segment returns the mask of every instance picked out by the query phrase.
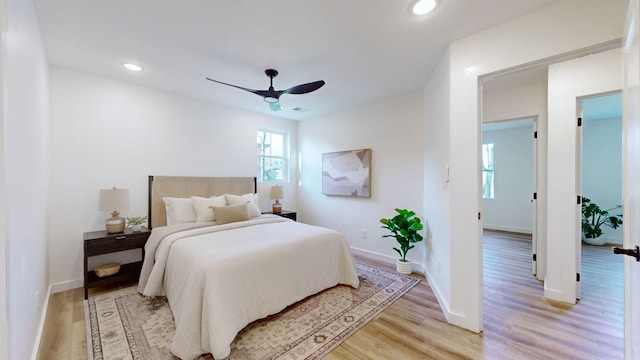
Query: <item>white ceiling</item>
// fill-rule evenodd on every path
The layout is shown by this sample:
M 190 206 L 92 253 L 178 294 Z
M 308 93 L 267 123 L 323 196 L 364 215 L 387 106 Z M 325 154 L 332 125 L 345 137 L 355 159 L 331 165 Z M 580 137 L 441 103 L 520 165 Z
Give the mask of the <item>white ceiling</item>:
M 185 1 L 149 0 L 33 0 L 38 16 L 46 51 L 50 64 L 261 113 L 291 119 L 303 119 L 322 115 L 423 88 L 448 43 L 504 21 L 559 1 L 553 0 L 442 0 L 434 12 L 424 17 L 409 15 L 410 0 L 189 0 Z M 273 80 L 276 90 L 318 80 L 326 80 L 326 85 L 318 91 L 303 95 L 283 95 L 280 102 L 287 109 L 274 113 L 257 95 L 204 80 L 208 77 L 252 89 L 267 89 L 268 79 L 263 72 L 267 68 L 276 68 L 281 74 Z M 144 67 L 143 71 L 133 74 L 122 67 L 121 62 L 134 62 Z M 295 112 L 292 107 L 302 107 L 309 111 Z

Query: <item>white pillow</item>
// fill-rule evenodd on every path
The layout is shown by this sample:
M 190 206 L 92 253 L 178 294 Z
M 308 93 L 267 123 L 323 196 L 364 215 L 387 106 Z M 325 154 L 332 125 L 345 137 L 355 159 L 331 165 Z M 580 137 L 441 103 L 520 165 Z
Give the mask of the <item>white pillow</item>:
M 248 193 L 249 194 L 239 195 L 225 194 L 226 199 L 228 204 L 231 205 L 247 204 L 248 213 L 250 217 L 257 217 L 261 215 L 261 212 L 258 206 L 259 202 L 259 198 L 258 194 Z
M 214 221 L 216 220 L 215 213 L 211 207 L 215 206 L 217 207 L 226 205 L 226 200 L 225 196 L 213 196 L 208 198 L 193 196 L 190 198 L 193 202 L 193 207 L 196 213 L 196 222 Z
M 165 204 L 166 215 L 167 221 L 167 225 L 173 225 L 183 223 L 196 222 L 196 215 L 191 198 L 178 198 L 164 197 L 163 201 Z

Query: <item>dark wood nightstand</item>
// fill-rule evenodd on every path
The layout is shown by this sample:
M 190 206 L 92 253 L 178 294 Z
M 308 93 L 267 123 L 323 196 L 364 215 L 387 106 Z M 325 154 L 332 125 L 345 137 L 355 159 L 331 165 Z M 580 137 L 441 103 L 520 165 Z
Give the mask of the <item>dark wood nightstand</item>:
M 282 210 L 281 213 L 274 215 L 278 215 L 282 217 L 288 218 L 292 220 L 297 221 L 297 213 L 293 211 Z M 273 212 L 271 211 L 266 211 L 268 212 L 263 212 L 263 214 L 273 214 Z
M 127 228 L 123 233 L 109 234 L 105 230 L 89 232 L 84 233 L 84 298 L 88 299 L 88 289 L 92 287 L 121 283 L 138 281 L 144 257 L 144 247 L 151 231 L 143 227 L 140 232 L 133 232 L 131 228 Z M 127 264 L 122 264 L 120 270 L 114 275 L 102 277 L 98 277 L 93 270 L 88 270 L 88 258 L 93 256 L 123 251 L 133 249 L 142 249 L 142 257 L 141 261 Z

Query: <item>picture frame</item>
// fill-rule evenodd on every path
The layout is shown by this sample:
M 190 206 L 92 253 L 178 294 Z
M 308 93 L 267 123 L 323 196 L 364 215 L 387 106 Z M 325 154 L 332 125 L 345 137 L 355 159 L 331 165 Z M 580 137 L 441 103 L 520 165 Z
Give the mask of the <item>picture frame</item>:
M 371 149 L 359 149 L 354 150 L 331 152 L 322 154 L 322 191 L 324 195 L 333 196 L 362 197 L 369 198 L 371 195 L 370 188 L 371 166 Z

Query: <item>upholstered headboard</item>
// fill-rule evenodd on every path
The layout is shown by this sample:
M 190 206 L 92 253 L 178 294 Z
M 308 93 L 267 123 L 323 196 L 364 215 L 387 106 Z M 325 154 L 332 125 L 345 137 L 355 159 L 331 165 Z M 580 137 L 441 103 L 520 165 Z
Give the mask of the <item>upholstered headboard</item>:
M 166 225 L 166 215 L 163 197 L 171 197 L 186 198 L 192 196 L 196 196 L 209 197 L 213 195 L 234 194 L 239 195 L 256 192 L 256 177 L 188 177 L 166 176 L 149 176 L 149 193 L 148 226 L 150 228 L 162 226 Z

